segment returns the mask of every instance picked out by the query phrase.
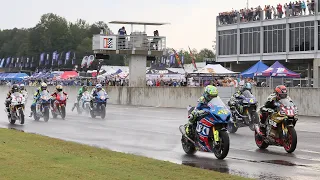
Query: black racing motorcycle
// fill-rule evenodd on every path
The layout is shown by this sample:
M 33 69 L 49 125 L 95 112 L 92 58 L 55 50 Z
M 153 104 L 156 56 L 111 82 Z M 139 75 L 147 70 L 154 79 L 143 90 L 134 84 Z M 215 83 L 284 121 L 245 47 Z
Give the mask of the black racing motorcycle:
M 253 131 L 255 131 L 255 126 L 259 121 L 259 116 L 257 112 L 257 108 L 258 102 L 256 99 L 249 90 L 245 90 L 235 103 L 236 104 L 230 105 L 229 104 L 232 115 L 232 119 L 228 124 L 228 131 L 231 133 L 235 133 L 238 129 L 240 127 L 244 127 L 249 126 L 249 128 Z

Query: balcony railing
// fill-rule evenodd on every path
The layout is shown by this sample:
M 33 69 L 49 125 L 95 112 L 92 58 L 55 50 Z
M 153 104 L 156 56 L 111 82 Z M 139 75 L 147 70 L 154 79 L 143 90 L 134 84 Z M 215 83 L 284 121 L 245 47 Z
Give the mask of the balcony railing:
M 98 34 L 100 35 L 94 35 L 93 38 L 93 49 L 94 51 L 99 50 L 113 51 L 118 50 L 128 50 L 147 51 L 163 51 L 166 47 L 166 37 L 160 36 L 148 36 L 144 34 L 126 35 L 112 35 L 108 36 Z

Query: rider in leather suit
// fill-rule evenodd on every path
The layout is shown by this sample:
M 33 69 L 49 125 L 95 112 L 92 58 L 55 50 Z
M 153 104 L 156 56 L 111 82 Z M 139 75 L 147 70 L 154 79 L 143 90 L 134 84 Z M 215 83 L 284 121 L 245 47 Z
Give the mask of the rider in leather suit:
M 287 98 L 287 89 L 284 85 L 280 85 L 275 88 L 273 93 L 268 96 L 267 100 L 264 105 L 264 106 L 260 108 L 261 113 L 260 116 L 260 123 L 258 132 L 259 134 L 264 136 L 265 134 L 266 129 L 265 128 L 265 122 L 270 113 L 269 110 L 274 111 L 275 111 L 278 106 L 277 107 L 277 103 L 279 100 Z
M 212 85 L 208 85 L 207 87 L 206 85 L 203 95 L 198 99 L 198 103 L 194 110 L 192 111 L 188 117 L 188 122 L 185 126 L 185 128 L 187 135 L 190 133 L 190 130 L 193 126 L 199 119 L 199 117 L 206 115 L 206 112 L 202 110 L 203 108 L 208 106 L 208 104 L 212 99 L 217 97 L 218 95 L 218 91 L 216 87 Z
M 34 100 L 31 106 L 31 112 L 29 117 L 32 117 L 33 113 L 33 112 L 35 109 L 37 100 L 39 99 L 39 96 L 42 91 L 46 90 L 49 92 L 49 90 L 47 90 L 47 86 L 47 84 L 45 83 L 41 83 L 41 86 L 38 88 L 37 89 L 35 93 L 34 94 Z
M 11 94 L 15 93 L 16 92 L 20 92 L 20 89 L 18 85 L 16 84 L 15 83 L 7 94 L 6 101 L 5 99 L 5 104 L 7 112 L 8 118 L 11 118 L 10 110 L 9 107 L 11 103 Z

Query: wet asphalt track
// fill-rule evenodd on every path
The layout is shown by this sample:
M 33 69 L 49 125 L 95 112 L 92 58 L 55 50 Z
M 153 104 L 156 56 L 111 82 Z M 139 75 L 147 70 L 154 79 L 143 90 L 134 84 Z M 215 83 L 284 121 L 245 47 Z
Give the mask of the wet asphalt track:
M 17 129 L 63 139 L 106 148 L 117 151 L 131 153 L 191 166 L 202 168 L 259 179 L 296 179 L 303 180 L 320 179 L 320 118 L 300 117 L 296 127 L 298 138 L 298 143 L 297 150 L 292 154 L 287 154 L 283 148 L 271 146 L 266 150 L 260 151 L 255 144 L 253 133 L 249 128 L 240 128 L 236 134 L 230 134 L 231 147 L 228 155 L 225 160 L 217 160 L 213 154 L 197 152 L 195 156 L 188 156 L 184 153 L 180 143 L 181 135 L 178 129 L 178 126 L 186 122 L 186 110 L 182 109 L 140 107 L 113 105 L 107 105 L 107 116 L 104 121 L 99 118 L 93 119 L 88 116 L 82 115 L 80 116 L 75 113 L 70 111 L 70 102 L 66 120 L 50 118 L 49 122 L 45 123 L 42 118 L 39 123 L 28 117 L 26 121 L 25 125 L 10 125 L 7 120 L 5 113 L 1 113 L 0 127 Z M 29 115 L 29 107 L 26 114 Z

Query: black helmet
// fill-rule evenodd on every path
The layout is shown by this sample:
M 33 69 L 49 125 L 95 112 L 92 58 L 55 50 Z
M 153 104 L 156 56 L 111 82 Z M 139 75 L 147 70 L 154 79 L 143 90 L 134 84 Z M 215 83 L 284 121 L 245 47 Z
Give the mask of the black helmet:
M 12 86 L 12 91 L 15 92 L 19 92 L 19 85 L 15 84 Z

